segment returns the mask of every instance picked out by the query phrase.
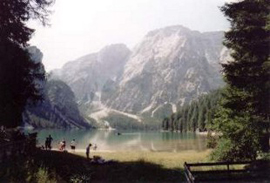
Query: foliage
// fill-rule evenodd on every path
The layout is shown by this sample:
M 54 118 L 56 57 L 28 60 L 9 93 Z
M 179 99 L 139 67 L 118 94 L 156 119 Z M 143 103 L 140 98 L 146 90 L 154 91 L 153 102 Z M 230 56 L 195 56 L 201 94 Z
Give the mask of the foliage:
M 28 52 L 19 46 L 8 41 L 5 42 L 1 41 L 0 44 L 0 83 L 1 87 L 0 92 L 0 121 L 1 125 L 8 127 L 16 127 L 21 123 L 22 119 L 22 113 L 26 104 L 28 99 L 32 101 L 36 101 L 42 99 L 42 94 L 39 87 L 35 81 L 44 80 L 44 73 L 38 71 L 43 67 L 41 63 L 35 63 L 30 60 L 30 57 Z
M 71 177 L 70 182 L 75 183 L 84 183 L 91 182 L 91 176 L 82 174 L 83 175 L 75 175 Z
M 233 118 L 227 116 L 225 111 L 221 109 L 219 112 L 219 118 L 215 119 L 218 121 L 217 124 L 219 126 L 215 127 L 222 132 L 222 136 L 218 139 L 218 145 L 212 156 L 214 159 L 230 161 L 237 160 L 235 161 L 248 160 L 252 160 L 256 159 L 257 151 L 260 150 L 260 138 L 262 137 L 262 133 L 260 127 L 255 119 L 250 118 L 249 114 L 245 114 L 241 117 L 238 115 Z M 222 121 L 222 123 L 219 122 Z
M 2 147 L 1 151 L 0 172 L 0 182 L 37 182 L 41 183 L 50 182 L 58 182 L 53 179 L 57 176 L 49 175 L 47 171 L 42 167 L 38 167 L 33 160 L 33 156 L 35 155 L 36 151 L 36 141 L 37 133 L 28 134 L 28 135 L 24 134 L 20 131 L 16 129 L 1 129 L 0 134 L 1 139 L 0 144 Z
M 213 123 L 213 119 L 216 112 L 217 107 L 219 103 L 221 96 L 222 89 L 214 91 L 206 95 L 201 96 L 198 100 L 194 101 L 190 104 L 182 107 L 177 111 L 179 112 L 174 113 L 169 117 L 165 118 L 162 123 L 162 128 L 165 130 L 178 131 L 185 132 L 190 131 L 194 131 L 199 128 L 199 131 L 205 131 L 211 129 L 211 127 Z
M 1 12 L 0 13 L 0 26 L 1 34 L 0 41 L 9 40 L 11 43 L 25 47 L 30 39 L 32 34 L 33 34 L 34 30 L 26 26 L 26 22 L 31 19 L 36 19 L 40 21 L 43 25 L 47 24 L 48 17 L 50 12 L 46 8 L 52 4 L 52 0 L 11 0 L 13 1 L 7 0 L 1 0 L 0 5 Z
M 215 120 L 216 129 L 222 133 L 216 150 L 212 155 L 218 160 L 254 160 L 262 149 L 262 139 L 264 135 L 268 130 L 270 109 L 270 74 L 266 66 L 269 62 L 270 38 L 270 33 L 268 28 L 269 24 L 269 20 L 270 4 L 269 0 L 245 0 L 237 3 L 226 4 L 221 9 L 228 18 L 231 24 L 231 30 L 225 33 L 225 39 L 224 43 L 232 52 L 231 57 L 234 59 L 222 65 L 225 79 L 227 85 L 223 94 L 221 106 Z
M 41 99 L 40 89 L 37 81 L 45 79 L 44 73 L 39 72 L 42 66 L 41 63 L 35 63 L 32 61 L 26 48 L 28 42 L 34 30 L 26 26 L 26 22 L 31 19 L 38 19 L 45 25 L 49 13 L 46 8 L 53 2 L 49 0 L 27 0 L 29 1 L 21 0 L 1 0 L 0 5 L 0 80 L 0 84 L 1 88 L 0 93 L 0 124 L 9 127 L 17 127 L 22 121 L 22 113 L 26 104 L 28 99 L 30 99 L 34 102 Z
M 213 136 L 211 131 L 208 131 L 207 136 L 207 148 L 213 148 L 211 149 L 216 148 L 218 139 L 218 136 L 214 135 Z
M 47 183 L 49 182 L 54 183 L 59 182 L 62 180 L 54 173 L 56 172 L 49 172 L 46 168 L 41 166 L 41 167 L 34 161 L 33 157 L 28 155 L 24 155 L 20 157 L 13 158 L 9 161 L 6 161 L 3 165 L 3 162 L 0 167 L 0 181 L 3 182 L 28 182 Z

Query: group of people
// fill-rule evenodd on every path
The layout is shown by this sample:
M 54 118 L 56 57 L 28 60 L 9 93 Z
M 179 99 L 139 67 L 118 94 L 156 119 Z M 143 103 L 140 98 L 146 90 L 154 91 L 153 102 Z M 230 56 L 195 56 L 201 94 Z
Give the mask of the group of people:
M 53 139 L 50 134 L 47 138 L 46 136 L 45 145 L 45 150 L 51 150 L 52 148 L 52 144 L 51 146 Z M 66 152 L 66 142 L 64 138 L 59 144 L 59 150 L 61 151 Z M 70 144 L 70 147 L 73 152 L 75 152 L 76 146 L 77 145 L 75 139 L 73 139 Z M 90 149 L 92 145 L 90 142 L 86 148 L 86 156 L 88 160 L 90 156 Z M 95 144 L 94 143 L 93 150 L 97 150 L 97 145 Z
M 47 138 L 46 136 L 45 145 L 45 150 L 51 150 L 52 148 L 52 143 L 53 139 L 50 134 Z M 59 144 L 59 150 L 62 151 L 66 151 L 66 142 L 64 138 Z M 70 144 L 72 150 L 75 151 L 76 145 L 75 139 L 73 139 Z M 44 148 L 43 145 L 42 147 Z
M 46 136 L 45 145 L 45 150 L 51 150 L 52 146 L 51 145 L 53 139 L 50 134 L 47 138 Z
M 66 143 L 65 139 L 63 140 L 59 143 L 59 150 L 62 151 L 66 151 Z M 75 139 L 73 139 L 70 144 L 70 147 L 73 152 L 75 152 L 76 147 L 76 143 Z

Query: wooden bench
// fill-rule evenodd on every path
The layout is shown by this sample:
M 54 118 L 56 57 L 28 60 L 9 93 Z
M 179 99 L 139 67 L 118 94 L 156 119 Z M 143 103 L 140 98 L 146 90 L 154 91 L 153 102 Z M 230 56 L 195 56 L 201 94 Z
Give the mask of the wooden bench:
M 219 175 L 223 175 L 223 179 L 222 176 L 221 177 L 221 179 L 227 180 L 226 179 L 231 177 L 234 174 L 244 174 L 249 173 L 249 170 L 244 168 L 246 165 L 250 165 L 252 163 L 249 161 L 245 161 L 243 162 L 223 162 L 203 163 L 184 163 L 184 170 L 186 178 L 188 182 L 189 183 L 194 183 L 204 181 L 204 179 L 199 175 L 210 175 L 214 177 L 218 175 L 219 173 Z M 193 170 L 194 167 L 210 167 L 213 169 L 211 170 Z M 241 168 L 239 168 L 235 169 L 236 164 L 237 165 L 245 165 Z M 227 168 L 220 169 L 216 169 L 214 168 L 219 166 L 222 166 Z

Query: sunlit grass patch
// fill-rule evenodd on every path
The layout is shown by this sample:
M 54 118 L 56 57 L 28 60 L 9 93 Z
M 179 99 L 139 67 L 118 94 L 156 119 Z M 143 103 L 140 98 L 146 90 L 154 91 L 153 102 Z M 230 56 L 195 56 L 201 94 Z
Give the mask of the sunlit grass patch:
M 172 152 L 164 152 L 136 151 L 132 151 L 110 152 L 91 152 L 91 157 L 96 156 L 100 156 L 106 160 L 115 160 L 121 162 L 127 162 L 143 160 L 147 162 L 157 164 L 162 166 L 165 168 L 183 168 L 183 167 L 184 162 L 202 162 L 207 160 L 207 156 L 210 154 L 210 150 L 205 150 L 207 151 L 194 151 Z M 82 153 L 78 153 L 79 155 L 84 156 L 86 156 Z

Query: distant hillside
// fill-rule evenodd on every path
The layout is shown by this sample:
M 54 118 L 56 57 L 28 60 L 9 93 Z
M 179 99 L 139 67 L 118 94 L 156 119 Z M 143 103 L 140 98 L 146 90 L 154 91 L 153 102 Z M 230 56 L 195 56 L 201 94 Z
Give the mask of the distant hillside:
M 177 131 L 183 132 L 200 130 L 198 131 L 206 131 L 208 127 L 210 127 L 213 122 L 214 116 L 216 112 L 218 106 L 220 102 L 221 98 L 222 89 L 218 89 L 220 90 L 213 91 L 210 93 L 206 95 L 201 96 L 198 100 L 193 101 L 191 104 L 181 107 L 177 112 L 172 114 L 164 119 L 162 123 L 162 127 L 164 130 Z
M 42 91 L 44 95 L 44 101 L 39 103 L 35 106 L 29 103 L 24 113 L 23 118 L 25 125 L 30 125 L 36 128 L 87 128 L 91 126 L 88 123 L 81 115 L 78 109 L 78 106 L 76 102 L 74 94 L 68 85 L 61 81 L 51 80 L 46 81 L 35 81 L 37 85 Z M 28 52 L 29 52 L 33 61 L 37 63 L 42 61 L 43 54 L 37 47 L 33 46 L 28 48 Z M 40 73 L 45 73 L 44 67 L 40 68 Z
M 75 100 L 75 97 L 68 85 L 61 81 L 52 80 L 45 83 L 44 96 L 44 101 L 39 103 L 37 106 L 28 106 L 26 111 L 24 115 L 24 122 L 27 124 L 32 126 L 36 128 L 86 128 L 91 127 L 80 114 L 77 104 Z

